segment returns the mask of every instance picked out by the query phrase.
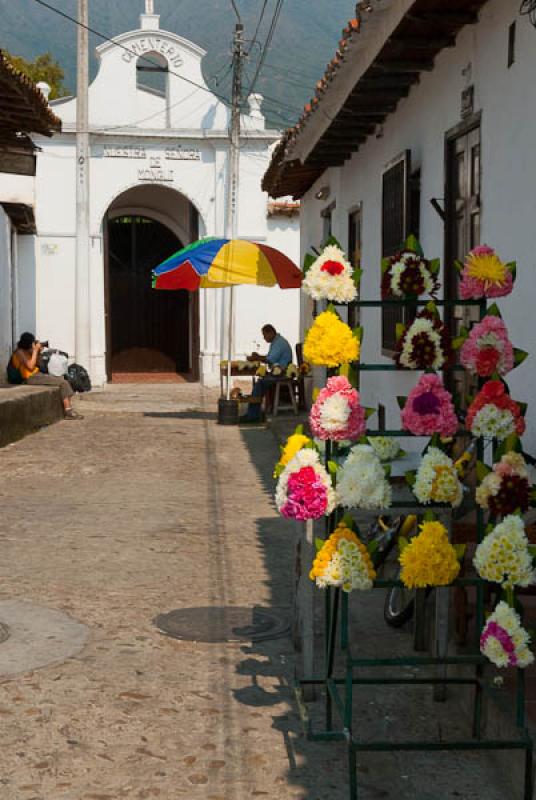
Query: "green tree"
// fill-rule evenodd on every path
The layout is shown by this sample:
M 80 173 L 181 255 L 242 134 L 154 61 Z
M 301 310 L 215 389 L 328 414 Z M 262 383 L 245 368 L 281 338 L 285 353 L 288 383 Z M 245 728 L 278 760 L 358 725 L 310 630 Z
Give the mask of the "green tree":
M 51 53 L 47 52 L 38 56 L 32 61 L 27 60 L 20 56 L 13 55 L 4 51 L 4 53 L 18 71 L 24 74 L 35 83 L 43 81 L 50 85 L 51 91 L 49 98 L 51 100 L 65 96 L 69 93 L 63 82 L 64 78 L 64 71 L 59 64 L 53 57 Z

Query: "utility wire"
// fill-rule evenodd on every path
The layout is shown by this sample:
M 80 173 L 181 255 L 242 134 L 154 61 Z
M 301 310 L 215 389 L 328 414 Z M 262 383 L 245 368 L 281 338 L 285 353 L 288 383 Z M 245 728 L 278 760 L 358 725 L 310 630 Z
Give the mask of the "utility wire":
M 263 100 L 267 100 L 278 105 L 282 110 L 285 110 L 292 114 L 299 113 L 300 109 L 286 103 L 278 98 L 263 93 Z M 246 77 L 250 78 L 249 74 L 245 68 L 244 70 Z
M 312 89 L 317 80 L 311 79 L 311 82 L 307 84 L 296 80 L 287 76 L 284 68 L 272 68 L 272 71 L 276 74 L 278 82 L 286 83 L 303 89 L 305 90 L 312 91 Z M 265 69 L 268 67 L 265 61 L 264 68 Z
M 318 80 L 318 75 L 313 76 L 312 74 L 308 74 L 302 71 L 296 69 L 293 64 L 292 69 L 294 75 L 303 77 L 305 80 L 309 80 L 315 82 Z M 273 64 L 265 60 L 264 67 L 270 69 L 278 71 L 282 69 L 280 65 Z
M 263 20 L 267 5 L 268 0 L 263 0 L 263 3 L 258 21 L 255 30 L 253 38 L 251 41 L 251 47 L 258 41 L 257 37 Z
M 236 15 L 238 22 L 240 23 L 242 22 L 240 14 L 236 5 L 236 4 L 235 0 L 230 0 L 231 4 L 232 7 Z
M 33 0 L 37 3 L 62 17 L 87 30 L 107 42 L 123 50 L 139 60 L 146 61 L 149 65 L 154 66 L 153 60 L 145 56 L 136 54 L 136 53 L 120 43 L 91 27 L 82 24 L 75 18 L 57 8 L 42 0 Z M 175 77 L 179 78 L 193 86 L 215 96 L 228 106 L 229 102 L 224 96 L 209 88 L 173 71 L 168 68 L 167 72 Z
M 273 38 L 284 0 L 277 0 L 269 29 L 266 38 L 252 82 L 248 90 L 248 95 L 253 92 L 260 73 L 264 64 L 265 59 L 271 44 Z
M 116 41 L 90 26 L 86 26 L 81 23 L 75 18 L 51 5 L 45 0 L 35 0 L 33 1 L 66 19 L 78 26 L 86 28 L 90 32 L 107 42 L 137 58 L 147 62 L 149 65 L 154 66 L 150 58 L 137 54 L 129 48 Z M 168 69 L 167 72 L 175 77 L 179 78 L 189 84 L 218 98 L 228 107 L 230 102 L 225 96 L 210 88 L 197 83 L 180 74 Z M 295 113 L 295 109 L 288 105 L 282 103 L 277 99 L 266 96 L 266 99 L 275 102 L 281 109 L 285 109 L 291 113 Z M 288 125 L 293 124 L 290 120 L 285 118 L 274 110 L 269 110 L 270 115 L 278 116 L 282 122 Z M 111 126 L 105 130 L 112 130 L 124 126 Z M 157 116 L 160 112 L 158 112 L 140 121 L 145 121 L 153 116 Z M 183 101 L 179 101 L 174 107 Z M 283 0 L 279 0 L 282 4 Z

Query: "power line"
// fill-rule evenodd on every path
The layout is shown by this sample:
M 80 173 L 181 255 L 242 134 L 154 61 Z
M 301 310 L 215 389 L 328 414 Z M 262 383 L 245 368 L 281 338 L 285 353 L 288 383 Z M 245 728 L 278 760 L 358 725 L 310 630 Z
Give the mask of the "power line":
M 64 18 L 79 26 L 84 28 L 105 41 L 123 50 L 132 56 L 147 62 L 150 66 L 155 66 L 151 59 L 145 56 L 137 54 L 129 48 L 100 32 L 90 26 L 82 24 L 75 18 L 57 8 L 42 0 L 33 0 L 37 3 Z M 172 75 L 199 89 L 207 92 L 221 100 L 227 106 L 230 104 L 226 98 L 215 91 L 173 71 L 168 68 L 167 70 L 168 74 Z
M 318 79 L 318 75 L 313 76 L 305 73 L 305 72 L 296 69 L 294 65 L 292 67 L 293 74 L 300 76 L 307 80 L 310 80 L 316 82 Z M 272 62 L 265 61 L 264 66 L 270 68 L 274 70 L 280 70 L 282 69 L 280 65 L 276 65 L 271 63 Z
M 254 89 L 273 38 L 284 0 L 276 0 L 276 4 L 274 10 L 271 22 L 256 70 L 251 84 L 248 90 L 248 95 L 252 93 Z
M 278 98 L 262 93 L 263 100 L 268 100 L 275 104 L 283 110 L 287 111 L 291 114 L 295 114 L 299 113 L 299 109 L 284 102 Z M 244 69 L 247 77 L 250 78 L 249 73 Z M 249 95 L 251 90 L 249 90 L 247 95 Z
M 78 26 L 84 27 L 89 31 L 103 40 L 139 59 L 145 61 L 152 66 L 153 62 L 148 58 L 142 55 L 138 56 L 134 51 L 88 25 L 83 25 L 75 18 L 51 5 L 45 0 L 33 0 L 35 2 Z M 220 100 L 228 107 L 230 102 L 225 96 L 210 88 L 197 83 L 173 71 L 168 69 L 167 73 L 178 78 L 198 89 L 206 92 L 216 97 Z M 266 100 L 273 101 L 281 109 L 285 109 L 291 113 L 295 113 L 295 109 L 283 103 L 276 99 L 265 95 Z M 276 116 L 286 125 L 292 125 L 292 121 L 284 117 L 273 109 L 269 109 L 270 116 Z M 106 130 L 112 130 L 124 127 L 122 126 L 109 126 Z M 162 112 L 158 112 L 139 121 L 145 121 Z M 185 98 L 172 105 L 174 107 L 183 101 L 187 100 L 191 95 Z
M 258 21 L 255 30 L 253 38 L 250 45 L 252 45 L 258 41 L 257 38 L 264 16 L 267 6 L 268 0 L 263 0 L 263 3 Z
M 268 67 L 265 61 L 264 69 L 269 68 L 277 75 L 278 82 L 289 83 L 287 84 L 293 85 L 306 90 L 311 91 L 313 86 L 318 80 L 311 79 L 311 82 L 307 84 L 296 80 L 287 76 L 284 68 L 274 68 Z
M 236 5 L 236 4 L 235 0 L 230 0 L 231 4 L 232 7 L 236 15 L 238 22 L 240 23 L 242 22 L 240 14 Z

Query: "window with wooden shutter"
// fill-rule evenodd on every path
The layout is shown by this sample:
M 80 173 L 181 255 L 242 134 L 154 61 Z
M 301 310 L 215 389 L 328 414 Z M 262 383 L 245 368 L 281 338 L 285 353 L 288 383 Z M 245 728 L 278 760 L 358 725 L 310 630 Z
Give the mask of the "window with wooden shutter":
M 354 269 L 361 267 L 361 241 L 362 209 L 360 203 L 356 208 L 350 211 L 348 215 L 348 259 Z M 348 323 L 352 328 L 359 326 L 359 309 L 355 302 L 348 304 Z
M 381 232 L 382 258 L 394 255 L 401 247 L 409 233 L 409 178 L 411 166 L 411 152 L 407 150 L 386 165 L 382 177 L 382 227 Z M 402 307 L 389 306 L 382 309 L 382 349 L 384 353 L 390 354 L 394 351 L 396 343 L 396 325 L 405 320 L 406 316 Z

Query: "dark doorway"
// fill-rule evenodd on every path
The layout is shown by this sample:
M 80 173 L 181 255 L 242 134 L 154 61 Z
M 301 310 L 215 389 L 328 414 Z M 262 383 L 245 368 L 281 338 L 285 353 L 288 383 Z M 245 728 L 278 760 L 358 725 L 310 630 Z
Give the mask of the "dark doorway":
M 151 286 L 151 269 L 183 246 L 177 236 L 163 224 L 144 216 L 119 216 L 107 222 L 108 300 L 108 378 L 113 381 L 113 374 L 138 373 L 190 373 L 193 362 L 191 347 L 192 306 L 197 297 L 185 291 L 154 291 Z
M 455 260 L 463 262 L 468 252 L 480 243 L 480 231 L 481 209 L 480 197 L 481 189 L 481 169 L 480 146 L 481 139 L 480 116 L 461 124 L 447 134 L 446 141 L 446 214 L 445 237 L 445 294 L 448 299 L 456 299 L 458 295 L 458 275 L 454 265 Z M 445 316 L 453 336 L 457 336 L 462 326 L 468 327 L 478 319 L 478 311 L 474 308 L 455 305 L 447 308 Z M 458 374 L 456 378 L 451 377 L 450 388 L 458 393 L 460 403 L 464 403 L 464 398 L 476 389 L 476 382 L 467 376 Z

